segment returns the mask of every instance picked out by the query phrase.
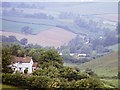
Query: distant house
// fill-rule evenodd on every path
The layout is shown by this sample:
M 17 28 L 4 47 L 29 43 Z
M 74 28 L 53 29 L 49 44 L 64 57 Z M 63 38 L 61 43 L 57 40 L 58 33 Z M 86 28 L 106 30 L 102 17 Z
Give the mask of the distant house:
M 83 53 L 84 54 L 78 54 L 78 57 L 86 57 L 87 55 Z
M 76 55 L 73 53 L 68 54 L 71 56 L 72 56 Z
M 58 54 L 61 56 L 64 54 L 60 53 Z
M 37 63 L 34 63 L 32 59 L 32 57 L 27 57 L 29 56 L 23 57 L 17 57 L 15 56 L 14 58 L 15 60 L 12 65 L 11 65 L 13 70 L 16 71 L 18 71 L 24 73 L 24 70 L 27 69 L 28 69 L 28 73 L 32 73 L 37 67 Z

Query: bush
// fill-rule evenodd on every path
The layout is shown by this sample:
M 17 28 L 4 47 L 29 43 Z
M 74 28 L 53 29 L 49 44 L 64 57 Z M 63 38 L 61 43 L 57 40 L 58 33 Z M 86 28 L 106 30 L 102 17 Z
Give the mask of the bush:
M 51 80 L 52 79 L 46 76 L 36 76 L 34 80 L 32 82 L 32 88 L 36 89 L 43 88 L 48 88 L 48 84 Z
M 66 79 L 62 77 L 50 78 L 52 77 L 46 76 L 41 76 L 29 75 L 31 76 L 20 74 L 2 74 L 2 81 L 5 85 L 6 84 L 17 86 L 22 88 L 26 88 L 30 89 L 30 88 L 34 89 L 47 88 L 103 88 L 104 86 L 104 85 L 99 79 L 95 78 L 90 78 L 92 77 L 86 78 L 85 78 L 78 80 L 74 80 L 74 79 L 69 81 L 69 80 L 67 77 Z M 81 75 L 82 77 L 82 74 Z
M 87 75 L 88 74 L 77 72 L 79 71 L 75 71 L 77 70 L 72 68 L 67 67 L 66 68 L 62 68 L 60 69 L 60 73 L 61 77 L 66 78 L 70 81 L 73 80 L 78 80 L 90 77 Z
M 2 77 L 2 81 L 3 83 L 17 86 L 25 87 L 26 85 L 26 83 L 27 79 L 21 74 L 3 74 Z
M 89 79 L 84 79 L 76 81 L 74 85 L 75 88 L 104 88 L 104 84 L 98 79 L 94 78 L 87 78 Z

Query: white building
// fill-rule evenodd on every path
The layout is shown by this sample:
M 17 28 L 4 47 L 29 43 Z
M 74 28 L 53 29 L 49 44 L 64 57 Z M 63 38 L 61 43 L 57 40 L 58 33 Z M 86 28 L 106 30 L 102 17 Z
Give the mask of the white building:
M 71 56 L 72 56 L 76 55 L 73 53 L 68 54 Z
M 58 54 L 61 56 L 64 54 L 60 53 Z
M 78 57 L 86 57 L 87 55 L 83 53 L 84 54 L 78 54 Z
M 29 56 L 25 57 L 14 57 L 15 60 L 13 64 L 12 65 L 12 69 L 13 67 L 14 71 L 18 71 L 24 73 L 24 70 L 27 69 L 28 69 L 28 73 L 32 73 L 32 71 L 36 69 L 36 64 L 33 62 L 32 57 L 27 57 Z

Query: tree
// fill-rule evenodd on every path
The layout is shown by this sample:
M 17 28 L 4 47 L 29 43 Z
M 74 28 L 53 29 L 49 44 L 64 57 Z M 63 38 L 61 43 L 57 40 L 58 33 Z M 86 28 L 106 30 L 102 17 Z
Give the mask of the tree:
M 104 84 L 101 82 L 102 81 L 96 78 L 90 77 L 90 78 L 79 80 L 74 83 L 74 87 L 77 88 L 92 88 L 89 90 L 92 90 L 96 88 L 104 88 Z
M 12 45 L 11 44 L 11 48 L 10 46 L 12 53 L 12 55 L 18 56 L 18 53 L 20 52 L 18 52 L 21 48 L 21 46 L 16 44 Z
M 9 67 L 9 66 L 14 59 L 13 60 L 12 52 L 10 48 L 3 48 L 2 51 L 2 72 L 5 73 L 11 73 L 12 71 L 11 67 Z
M 41 53 L 45 51 L 45 50 L 41 48 L 37 48 L 37 49 L 32 48 L 32 50 L 31 48 L 28 54 L 30 56 L 31 56 L 34 61 L 38 61 L 39 59 L 39 55 L 40 57 Z
M 93 70 L 88 68 L 84 71 L 91 76 L 98 76 L 93 72 L 95 71 L 91 71 Z
M 12 42 L 18 42 L 18 41 L 15 36 L 9 36 L 9 41 Z
M 2 42 L 17 42 L 15 43 L 19 42 L 16 38 L 15 36 L 11 36 L 7 37 L 5 36 L 1 36 L 2 38 L 1 37 Z
M 59 64 L 63 64 L 63 63 L 62 59 L 58 53 L 55 49 L 49 49 L 51 50 L 47 50 L 43 52 L 42 52 L 39 58 L 39 62 L 58 62 Z
M 31 28 L 28 26 L 24 26 L 23 28 L 22 26 L 21 32 L 25 34 L 32 34 L 32 28 Z
M 28 41 L 26 38 L 24 38 L 20 40 L 20 42 L 22 45 L 26 45 Z

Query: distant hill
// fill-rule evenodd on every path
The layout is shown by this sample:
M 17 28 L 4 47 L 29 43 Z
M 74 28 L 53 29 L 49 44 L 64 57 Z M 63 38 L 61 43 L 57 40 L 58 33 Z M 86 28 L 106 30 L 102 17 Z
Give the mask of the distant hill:
M 72 39 L 75 38 L 76 34 L 73 33 L 60 28 L 52 28 L 48 30 L 46 30 L 41 32 L 36 35 L 28 35 L 20 33 L 10 32 L 0 31 L 0 35 L 9 36 L 11 35 L 16 36 L 17 39 L 19 40 L 23 38 L 24 38 L 28 39 L 28 43 L 38 44 L 42 46 L 51 46 L 58 47 L 67 43 Z

